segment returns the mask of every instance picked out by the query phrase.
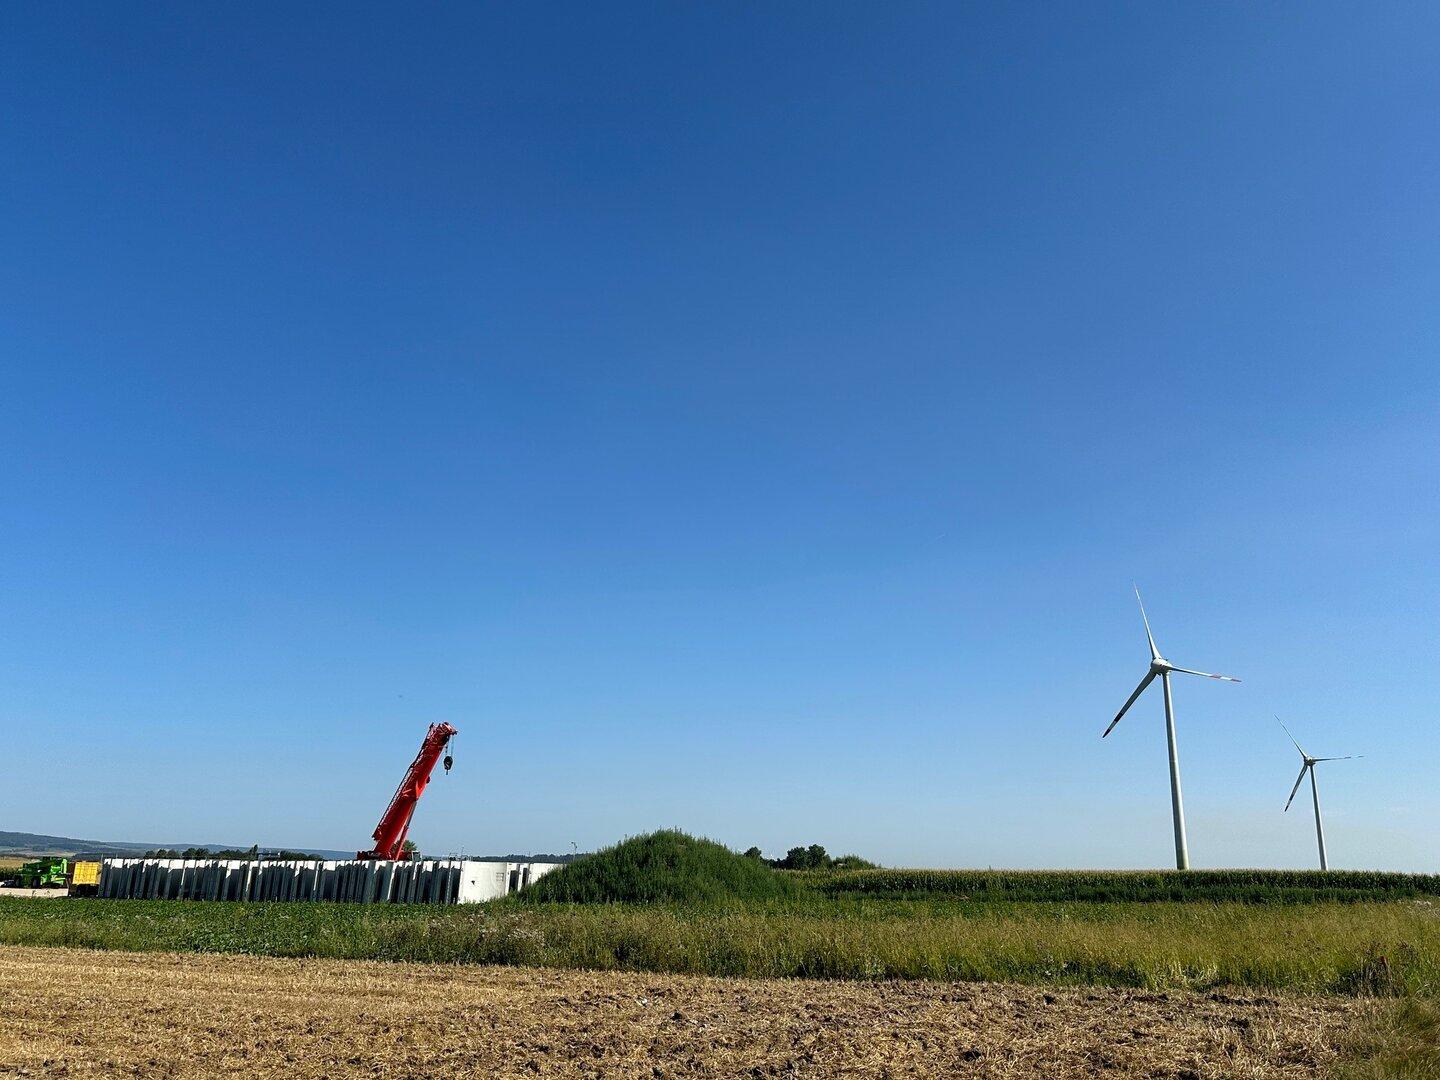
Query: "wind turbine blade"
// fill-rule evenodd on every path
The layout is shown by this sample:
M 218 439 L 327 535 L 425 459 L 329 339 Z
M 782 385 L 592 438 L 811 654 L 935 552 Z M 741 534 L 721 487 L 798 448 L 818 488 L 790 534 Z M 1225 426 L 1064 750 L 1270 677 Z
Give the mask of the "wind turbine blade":
M 1173 667 L 1169 670 L 1176 672 L 1191 674 L 1212 679 L 1240 683 L 1240 679 L 1226 675 L 1208 673 L 1196 670 Z
M 1365 757 L 1363 755 L 1350 755 L 1352 756 L 1334 757 L 1329 757 L 1311 759 L 1318 762 L 1323 761 L 1351 760 Z
M 1311 767 L 1308 760 L 1302 767 L 1288 799 L 1285 805 L 1285 810 L 1287 812 L 1304 778 L 1307 769 Z
M 1140 695 L 1156 677 L 1156 672 L 1149 670 L 1135 690 L 1130 696 L 1102 735 L 1102 738 L 1107 737 Z
M 1302 758 L 1306 757 L 1305 753 L 1293 735 L 1283 723 L 1277 715 L 1275 718 L 1295 746 L 1297 750 L 1301 754 Z
M 1150 650 L 1152 655 L 1152 659 L 1158 659 L 1160 654 L 1155 643 L 1141 597 L 1138 585 L 1132 583 L 1142 614 Z

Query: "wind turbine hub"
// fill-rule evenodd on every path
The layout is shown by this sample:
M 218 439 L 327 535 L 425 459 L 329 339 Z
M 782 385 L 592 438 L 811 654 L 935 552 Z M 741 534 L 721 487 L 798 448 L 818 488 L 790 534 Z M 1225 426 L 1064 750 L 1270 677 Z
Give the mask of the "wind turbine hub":
M 1157 657 L 1152 660 L 1151 665 L 1151 671 L 1157 674 L 1162 674 L 1174 668 L 1168 661 L 1161 657 Z

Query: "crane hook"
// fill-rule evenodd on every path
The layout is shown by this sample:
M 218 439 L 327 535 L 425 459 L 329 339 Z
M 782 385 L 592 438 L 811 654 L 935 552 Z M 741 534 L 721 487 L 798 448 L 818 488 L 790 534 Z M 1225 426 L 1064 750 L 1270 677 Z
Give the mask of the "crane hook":
M 448 773 L 451 769 L 453 765 L 453 756 L 447 753 L 443 761 L 444 772 Z

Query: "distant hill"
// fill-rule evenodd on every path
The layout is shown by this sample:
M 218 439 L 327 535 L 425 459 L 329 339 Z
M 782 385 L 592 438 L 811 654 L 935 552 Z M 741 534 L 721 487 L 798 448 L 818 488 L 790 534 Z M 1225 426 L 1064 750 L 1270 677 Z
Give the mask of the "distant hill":
M 8 831 L 0 831 L 0 854 L 32 856 L 45 855 L 75 856 L 80 854 L 101 856 L 134 857 L 156 849 L 183 849 L 201 847 L 213 850 L 243 850 L 249 848 L 248 844 L 143 843 L 118 841 L 107 841 Z M 338 851 L 325 849 L 293 848 L 330 859 L 354 858 L 354 851 Z

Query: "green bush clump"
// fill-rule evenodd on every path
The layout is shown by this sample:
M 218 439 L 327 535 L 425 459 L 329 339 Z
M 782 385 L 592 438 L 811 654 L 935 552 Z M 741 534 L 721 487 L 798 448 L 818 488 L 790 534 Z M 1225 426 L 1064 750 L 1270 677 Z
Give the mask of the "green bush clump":
M 759 861 L 736 853 L 710 840 L 696 838 L 677 830 L 663 830 L 631 839 L 575 861 L 544 876 L 516 896 L 518 903 L 659 903 L 704 904 L 780 899 L 798 894 L 798 886 Z

